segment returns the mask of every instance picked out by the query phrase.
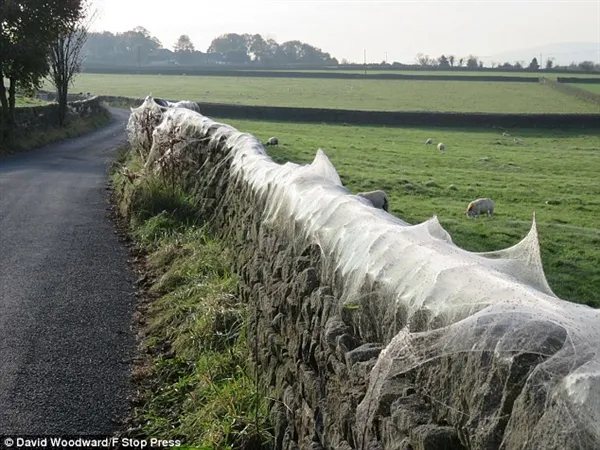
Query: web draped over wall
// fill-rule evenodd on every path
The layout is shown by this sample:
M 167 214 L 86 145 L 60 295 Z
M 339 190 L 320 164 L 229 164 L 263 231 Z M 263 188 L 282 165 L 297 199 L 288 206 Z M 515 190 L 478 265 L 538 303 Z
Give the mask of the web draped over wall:
M 370 375 L 366 395 L 356 411 L 357 443 L 361 449 L 371 439 L 373 419 L 381 405 L 383 392 L 399 379 L 406 377 L 419 381 L 419 388 L 436 412 L 437 417 L 462 431 L 461 439 L 471 448 L 485 448 L 485 443 L 494 442 L 501 448 L 600 448 L 600 310 L 563 301 L 551 291 L 542 268 L 535 218 L 528 234 L 519 244 L 496 252 L 474 253 L 457 247 L 435 217 L 415 226 L 373 207 L 366 200 L 351 194 L 342 184 L 335 168 L 320 148 L 311 164 L 277 164 L 268 156 L 262 143 L 251 135 L 219 123 L 185 107 L 160 107 L 149 96 L 141 106 L 132 110 L 128 126 L 130 142 L 140 151 L 147 171 L 168 171 L 167 159 L 176 159 L 185 167 L 198 170 L 216 148 L 225 148 L 230 178 L 245 185 L 266 205 L 262 220 L 289 236 L 292 242 L 314 244 L 320 249 L 341 310 L 351 311 L 353 324 L 363 338 L 385 345 Z M 494 394 L 484 388 L 492 383 L 507 387 Z

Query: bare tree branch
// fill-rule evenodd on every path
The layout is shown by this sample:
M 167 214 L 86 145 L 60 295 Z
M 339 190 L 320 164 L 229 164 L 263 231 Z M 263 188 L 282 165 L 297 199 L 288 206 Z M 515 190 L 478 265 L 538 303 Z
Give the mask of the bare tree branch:
M 57 91 L 57 99 L 59 106 L 59 122 L 62 127 L 66 118 L 68 93 L 69 87 L 73 84 L 75 77 L 81 70 L 84 57 L 82 50 L 88 38 L 90 28 L 97 16 L 97 10 L 91 10 L 90 4 L 86 3 L 80 20 L 73 24 L 60 35 L 52 45 L 49 58 L 50 68 L 50 78 Z

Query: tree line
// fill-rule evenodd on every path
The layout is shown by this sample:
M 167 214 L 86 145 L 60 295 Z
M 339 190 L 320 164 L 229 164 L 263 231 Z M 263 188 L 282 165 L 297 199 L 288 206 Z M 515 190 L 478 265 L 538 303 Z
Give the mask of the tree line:
M 337 65 L 338 61 L 329 54 L 316 47 L 298 40 L 287 41 L 280 44 L 273 39 L 265 39 L 259 34 L 247 34 L 227 33 L 213 39 L 206 52 L 198 51 L 188 35 L 181 35 L 173 45 L 173 51 L 164 47 L 160 40 L 143 27 L 137 27 L 132 30 L 120 33 L 112 33 L 107 31 L 90 33 L 84 51 L 86 62 L 93 63 L 124 65 L 137 65 L 174 64 L 199 65 L 225 63 L 236 64 L 255 63 L 264 65 L 286 64 Z
M 22 91 L 32 95 L 40 87 L 44 78 L 48 76 L 57 89 L 58 111 L 58 125 L 64 125 L 67 108 L 67 93 L 69 85 L 81 66 L 81 51 L 87 36 L 89 5 L 86 0 L 0 0 L 0 143 L 8 140 L 12 135 L 15 128 L 15 112 L 17 92 Z
M 320 49 L 309 44 L 296 40 L 279 43 L 273 39 L 265 38 L 259 34 L 247 34 L 227 33 L 214 38 L 205 52 L 198 50 L 188 35 L 182 34 L 172 46 L 173 50 L 164 47 L 160 40 L 143 27 L 137 27 L 129 31 L 118 33 L 112 33 L 107 31 L 90 33 L 84 52 L 88 63 L 93 64 L 142 66 L 178 64 L 192 66 L 199 66 L 215 64 L 243 64 L 267 66 L 290 65 L 325 66 L 358 65 L 345 59 L 340 62 L 334 57 Z M 484 63 L 476 56 L 458 57 L 454 55 L 441 55 L 438 59 L 419 52 L 415 59 L 415 64 L 389 63 L 382 61 L 380 67 L 391 66 L 409 68 L 417 66 L 451 70 L 455 68 L 463 68 L 475 70 L 484 68 Z M 542 70 L 542 64 L 534 57 L 528 64 L 524 61 L 506 62 L 492 62 L 487 68 L 502 70 Z M 588 72 L 600 71 L 600 65 L 589 61 L 573 63 L 568 66 L 554 66 L 554 58 L 547 58 L 544 66 L 545 70 L 564 69 Z
M 464 57 L 457 57 L 453 55 L 442 55 L 436 59 L 422 53 L 418 53 L 415 59 L 419 66 L 443 69 L 451 69 L 457 67 L 463 67 L 474 70 L 483 68 L 484 64 L 477 56 L 471 55 Z M 492 61 L 489 67 L 493 69 L 512 70 L 523 70 L 536 71 L 542 68 L 541 64 L 535 56 L 528 64 L 524 61 L 506 62 L 500 62 Z M 596 64 L 592 61 L 584 61 L 577 63 L 573 62 L 567 66 L 559 66 L 554 64 L 554 58 L 548 57 L 544 66 L 546 70 L 568 69 L 573 70 L 579 70 L 585 72 L 591 72 L 600 71 L 600 64 Z

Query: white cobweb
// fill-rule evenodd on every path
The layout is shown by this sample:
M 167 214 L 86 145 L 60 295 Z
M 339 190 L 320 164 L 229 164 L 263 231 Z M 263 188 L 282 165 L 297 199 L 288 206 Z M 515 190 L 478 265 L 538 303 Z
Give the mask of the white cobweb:
M 472 363 L 489 370 L 493 365 L 481 366 L 482 353 L 492 355 L 497 367 L 509 367 L 523 355 L 539 354 L 539 361 L 531 362 L 526 382 L 516 399 L 504 440 L 504 448 L 513 448 L 510 434 L 530 440 L 528 448 L 537 448 L 533 443 L 538 436 L 561 433 L 576 441 L 572 448 L 600 448 L 600 311 L 561 300 L 550 289 L 542 268 L 535 219 L 527 236 L 515 246 L 494 252 L 474 253 L 457 247 L 435 217 L 420 224 L 412 225 L 369 205 L 368 200 L 349 194 L 326 155 L 319 149 L 313 162 L 307 165 L 273 163 L 259 139 L 186 109 L 158 108 L 149 96 L 141 107 L 133 109 L 128 127 L 131 142 L 147 148 L 144 157 L 148 169 L 173 148 L 172 141 L 175 136 L 180 150 L 200 166 L 210 151 L 225 140 L 231 160 L 231 177 L 241 181 L 266 202 L 263 220 L 292 237 L 296 244 L 318 244 L 328 270 L 324 275 L 335 285 L 340 311 L 346 308 L 358 312 L 356 327 L 362 336 L 385 345 L 372 372 L 367 394 L 357 411 L 357 424 L 368 424 L 373 414 L 372 403 L 387 379 L 425 369 L 434 361 L 463 358 L 468 363 L 455 369 L 459 382 L 467 380 Z M 423 384 L 423 394 L 430 392 L 432 401 L 465 417 L 454 420 L 468 427 L 474 412 L 456 399 L 437 397 L 434 381 Z M 369 331 L 368 322 L 377 324 L 377 331 Z M 534 396 L 533 406 L 526 401 Z

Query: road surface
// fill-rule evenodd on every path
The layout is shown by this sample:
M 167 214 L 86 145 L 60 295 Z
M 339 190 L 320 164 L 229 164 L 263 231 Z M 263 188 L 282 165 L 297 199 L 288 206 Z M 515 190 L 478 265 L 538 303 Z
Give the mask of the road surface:
M 125 142 L 124 125 L 128 116 L 128 111 L 111 109 L 114 120 L 108 127 L 85 136 L 0 160 L 0 436 L 9 434 L 46 435 L 91 434 L 110 434 L 118 428 L 117 420 L 127 414 L 130 364 L 135 343 L 131 325 L 135 298 L 132 274 L 127 264 L 127 253 L 115 234 L 113 225 L 107 217 L 107 168 L 117 146 Z

